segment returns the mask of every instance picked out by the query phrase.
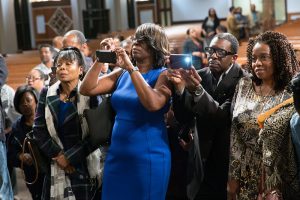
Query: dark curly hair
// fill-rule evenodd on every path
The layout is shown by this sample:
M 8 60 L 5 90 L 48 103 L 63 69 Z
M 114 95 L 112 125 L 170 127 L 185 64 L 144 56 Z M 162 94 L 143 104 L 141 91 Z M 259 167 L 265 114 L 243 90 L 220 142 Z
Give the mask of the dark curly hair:
M 170 54 L 169 53 L 169 42 L 166 34 L 163 28 L 158 25 L 151 23 L 144 23 L 138 27 L 135 33 L 133 40 L 145 42 L 148 47 L 149 47 L 153 54 L 154 65 L 153 68 L 159 68 L 164 66 L 165 64 L 165 56 Z M 133 63 L 135 66 L 136 62 L 133 58 Z
M 258 85 L 262 85 L 262 80 L 257 77 L 253 71 L 252 66 L 252 52 L 254 47 L 256 43 L 261 43 L 265 44 L 269 46 L 273 65 L 274 69 L 274 75 L 275 84 L 274 89 L 276 92 L 281 91 L 286 88 L 289 84 L 293 77 L 299 69 L 299 64 L 296 57 L 292 44 L 288 40 L 286 36 L 281 33 L 272 31 L 266 31 L 266 32 L 259 34 L 257 37 L 249 39 L 249 42 L 247 48 L 247 67 L 250 72 L 253 76 L 253 81 Z

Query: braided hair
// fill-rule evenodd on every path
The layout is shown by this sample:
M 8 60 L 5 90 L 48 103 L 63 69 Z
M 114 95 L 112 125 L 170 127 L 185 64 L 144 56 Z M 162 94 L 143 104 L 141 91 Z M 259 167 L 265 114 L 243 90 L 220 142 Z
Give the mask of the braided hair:
M 256 43 L 261 43 L 265 44 L 269 46 L 273 65 L 274 69 L 274 75 L 275 84 L 274 88 L 276 92 L 280 91 L 286 88 L 292 79 L 292 78 L 296 73 L 299 69 L 299 64 L 296 57 L 292 44 L 288 40 L 286 36 L 281 33 L 272 31 L 266 31 L 266 32 L 259 34 L 257 37 L 249 39 L 249 42 L 247 48 L 247 67 L 250 72 L 253 76 L 253 81 L 258 85 L 262 85 L 262 80 L 257 77 L 252 68 L 252 52 L 254 47 Z

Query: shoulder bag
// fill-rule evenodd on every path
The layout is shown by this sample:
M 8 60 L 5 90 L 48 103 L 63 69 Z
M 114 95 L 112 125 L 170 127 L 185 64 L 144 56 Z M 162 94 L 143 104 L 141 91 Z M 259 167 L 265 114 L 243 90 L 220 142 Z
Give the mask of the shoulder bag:
M 111 97 L 102 97 L 102 101 L 99 106 L 93 109 L 85 109 L 83 113 L 83 114 L 86 119 L 88 125 L 89 133 L 89 134 L 91 138 L 91 142 L 97 145 L 101 145 L 110 144 L 111 135 L 112 129 L 114 122 L 115 113 L 111 105 L 110 98 Z
M 29 152 L 28 153 L 32 156 L 34 168 L 35 168 L 35 177 L 32 182 L 28 182 L 26 181 L 27 184 L 34 184 L 37 180 L 40 173 L 44 173 L 45 174 L 49 173 L 50 167 L 50 161 L 41 151 L 36 143 L 36 142 L 33 136 L 33 131 L 29 131 L 31 132 L 27 133 L 22 146 L 22 151 L 23 155 L 25 153 L 27 148 Z M 21 163 L 21 168 L 24 172 L 24 164 L 22 160 Z

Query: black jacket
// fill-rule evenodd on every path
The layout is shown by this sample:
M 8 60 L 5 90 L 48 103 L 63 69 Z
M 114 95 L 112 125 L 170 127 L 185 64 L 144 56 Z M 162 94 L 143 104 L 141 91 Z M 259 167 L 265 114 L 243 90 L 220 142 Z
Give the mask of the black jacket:
M 202 80 L 201 84 L 205 91 L 196 104 L 194 98 L 186 89 L 180 97 L 174 97 L 174 106 L 175 116 L 179 122 L 186 123 L 196 117 L 196 121 L 194 135 L 194 146 L 191 152 L 194 167 L 190 168 L 195 171 L 190 178 L 190 184 L 188 187 L 188 195 L 190 199 L 198 199 L 199 195 L 203 199 L 217 198 L 218 199 L 226 199 L 226 188 L 228 173 L 229 154 L 230 132 L 231 121 L 230 112 L 231 103 L 235 90 L 235 88 L 240 78 L 247 74 L 235 63 L 228 73 L 217 86 L 217 81 L 215 81 L 209 67 L 198 70 Z M 204 174 L 201 173 L 203 169 Z

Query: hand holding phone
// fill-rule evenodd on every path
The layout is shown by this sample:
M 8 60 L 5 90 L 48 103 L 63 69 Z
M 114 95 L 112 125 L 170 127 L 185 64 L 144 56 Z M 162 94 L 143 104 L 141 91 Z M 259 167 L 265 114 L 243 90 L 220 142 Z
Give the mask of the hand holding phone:
M 192 67 L 192 56 L 189 54 L 171 54 L 169 58 L 169 67 L 173 69 L 180 69 L 178 68 L 187 69 L 191 69 Z
M 114 65 L 117 61 L 116 57 L 116 53 L 114 51 L 108 50 L 97 50 L 96 53 L 97 61 L 103 63 L 114 63 Z

